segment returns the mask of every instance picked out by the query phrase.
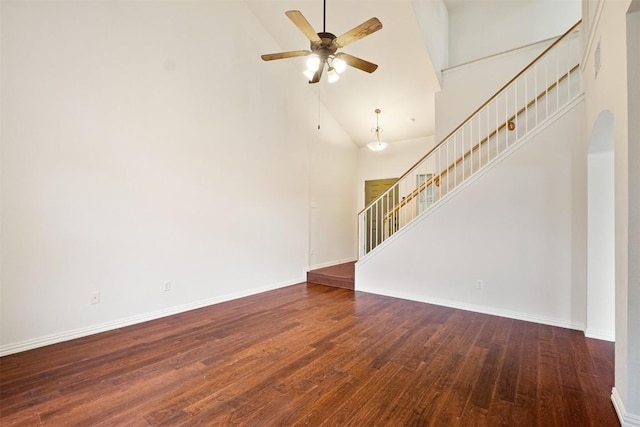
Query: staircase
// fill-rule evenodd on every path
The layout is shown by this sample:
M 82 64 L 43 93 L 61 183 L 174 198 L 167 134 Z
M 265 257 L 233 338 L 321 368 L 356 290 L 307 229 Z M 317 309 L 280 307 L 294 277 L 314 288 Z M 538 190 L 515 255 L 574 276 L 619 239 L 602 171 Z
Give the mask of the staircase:
M 349 262 L 310 271 L 307 274 L 307 282 L 310 283 L 323 285 L 353 290 L 354 288 L 355 266 L 355 262 Z
M 358 214 L 359 259 L 363 260 L 378 247 L 416 219 L 450 196 L 473 177 L 510 153 L 526 138 L 549 123 L 582 94 L 579 67 L 579 21 L 563 35 L 556 40 L 535 59 L 465 120 L 421 159 L 381 196 L 366 207 Z

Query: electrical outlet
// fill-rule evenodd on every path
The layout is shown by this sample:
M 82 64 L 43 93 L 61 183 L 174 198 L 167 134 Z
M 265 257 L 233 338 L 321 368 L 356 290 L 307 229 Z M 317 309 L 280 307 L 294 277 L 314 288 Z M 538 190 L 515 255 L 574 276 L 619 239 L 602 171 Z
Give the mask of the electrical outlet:
M 479 279 L 476 282 L 476 289 L 480 290 L 483 289 L 483 280 Z
M 163 288 L 165 292 L 170 291 L 171 289 L 171 282 L 168 281 L 164 283 L 164 287 Z
M 100 292 L 96 292 L 98 291 L 91 293 L 91 304 L 96 304 L 100 303 Z

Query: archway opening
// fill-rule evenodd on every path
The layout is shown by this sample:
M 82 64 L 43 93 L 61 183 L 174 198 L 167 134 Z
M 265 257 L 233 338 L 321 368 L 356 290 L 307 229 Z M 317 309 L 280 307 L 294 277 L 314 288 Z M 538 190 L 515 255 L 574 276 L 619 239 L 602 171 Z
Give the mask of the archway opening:
M 611 341 L 615 340 L 615 217 L 614 176 L 614 117 L 610 111 L 602 111 L 598 117 L 590 135 L 588 159 L 588 241 L 587 326 L 585 334 L 590 337 Z

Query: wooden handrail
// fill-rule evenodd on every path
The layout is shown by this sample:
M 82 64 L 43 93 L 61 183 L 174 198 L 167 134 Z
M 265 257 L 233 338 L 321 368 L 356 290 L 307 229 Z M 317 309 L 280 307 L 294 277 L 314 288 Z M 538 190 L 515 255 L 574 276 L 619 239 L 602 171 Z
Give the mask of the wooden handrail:
M 465 119 L 445 137 L 430 150 L 405 172 L 401 177 L 397 179 L 393 185 L 411 173 L 415 167 L 421 163 L 446 141 L 450 137 L 461 128 L 487 105 L 496 98 L 510 85 L 519 77 L 527 71 L 537 62 L 560 42 L 577 28 L 581 24 L 582 20 L 578 20 L 572 27 L 559 37 L 541 53 L 519 72 L 478 108 Z M 361 214 L 374 204 L 381 197 L 385 195 L 383 194 L 377 199 L 371 202 L 358 212 L 358 216 Z
M 578 69 L 580 65 L 577 64 L 555 82 L 550 85 L 546 90 L 542 92 L 513 115 L 500 125 L 497 129 L 492 131 L 488 136 L 484 138 L 470 150 L 452 164 L 439 175 L 443 175 L 456 166 L 462 159 L 462 157 L 466 157 L 470 152 L 470 151 L 478 148 L 510 124 L 521 114 L 527 109 L 534 105 L 550 91 L 554 89 L 562 82 Z
M 475 151 L 480 149 L 482 145 L 490 140 L 511 123 L 521 114 L 540 100 L 578 69 L 580 65 L 578 63 L 566 73 L 530 101 L 523 107 L 492 131 L 485 137 L 473 146 L 447 167 L 439 173 L 434 175 L 414 189 L 412 192 L 403 197 L 402 201 L 396 204 L 392 209 L 387 212 L 383 218 L 384 221 L 388 220 L 390 216 L 395 215 L 395 213 L 405 206 L 421 192 L 434 182 L 438 187 L 442 176 L 447 174 L 461 162 Z
M 440 145 L 467 123 L 472 118 L 494 99 L 498 97 L 508 86 L 527 71 L 537 62 L 567 36 L 570 34 L 581 24 L 582 20 L 579 20 L 568 30 L 557 39 L 548 47 L 510 80 L 504 85 L 492 96 L 471 114 L 459 125 L 450 132 L 438 145 Z M 436 146 L 431 151 L 438 147 Z

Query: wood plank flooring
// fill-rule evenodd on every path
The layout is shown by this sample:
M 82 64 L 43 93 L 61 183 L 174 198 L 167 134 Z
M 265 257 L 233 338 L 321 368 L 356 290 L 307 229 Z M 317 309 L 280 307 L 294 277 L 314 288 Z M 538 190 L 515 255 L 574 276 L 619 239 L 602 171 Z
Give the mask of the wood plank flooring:
M 614 344 L 586 338 L 581 332 L 318 285 L 301 284 L 117 330 L 0 358 L 0 426 L 178 426 L 182 425 L 295 426 L 619 426 L 610 398 L 613 381 Z

